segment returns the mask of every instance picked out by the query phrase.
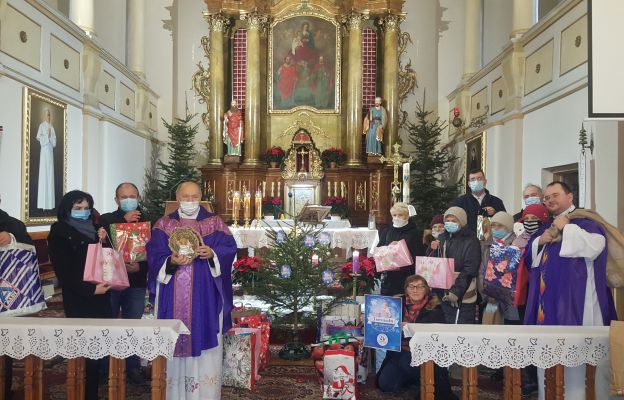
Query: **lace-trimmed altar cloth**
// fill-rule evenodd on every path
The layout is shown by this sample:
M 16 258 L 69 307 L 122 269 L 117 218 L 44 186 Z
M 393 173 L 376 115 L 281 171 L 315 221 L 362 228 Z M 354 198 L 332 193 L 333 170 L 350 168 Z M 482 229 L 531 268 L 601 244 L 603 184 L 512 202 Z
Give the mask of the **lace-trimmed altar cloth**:
M 609 366 L 609 326 L 537 326 L 487 325 L 407 324 L 403 331 L 406 337 L 412 337 L 409 342 L 412 360 L 410 365 L 417 366 L 432 359 L 438 366 L 447 367 L 454 363 L 467 367 L 474 367 L 480 365 L 495 369 L 506 366 L 519 369 L 532 364 L 540 368 L 550 368 L 558 364 L 568 367 L 573 367 L 585 364 L 596 366 Z
M 116 319 L 82 319 L 60 318 L 8 317 L 0 319 L 0 355 L 6 355 L 16 359 L 22 359 L 30 354 L 43 359 L 50 359 L 57 356 L 69 359 L 80 357 L 99 359 L 108 355 L 122 359 L 134 355 L 151 361 L 159 356 L 172 358 L 179 335 L 191 333 L 180 320 L 167 320 L 145 319 L 140 320 Z

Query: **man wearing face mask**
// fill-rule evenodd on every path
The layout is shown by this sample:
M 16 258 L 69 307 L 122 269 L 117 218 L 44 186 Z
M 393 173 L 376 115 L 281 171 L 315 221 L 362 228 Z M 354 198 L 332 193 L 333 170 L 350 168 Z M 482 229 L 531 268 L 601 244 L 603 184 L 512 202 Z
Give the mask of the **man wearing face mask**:
M 418 229 L 413 220 L 409 218 L 410 214 L 409 207 L 406 203 L 399 202 L 394 204 L 390 210 L 393 220 L 393 225 L 382 232 L 380 238 L 379 246 L 385 246 L 397 241 L 405 240 L 412 257 L 421 256 L 425 254 L 425 248 L 422 242 L 422 231 Z M 406 278 L 414 273 L 414 264 L 404 267 L 397 271 L 389 271 L 381 274 L 381 295 L 392 296 L 404 293 L 404 283 Z
M 191 335 L 181 335 L 176 344 L 173 358 L 167 362 L 167 399 L 221 399 L 222 333 L 231 329 L 232 291 L 231 269 L 237 249 L 236 243 L 224 221 L 219 216 L 200 207 L 201 189 L 197 183 L 190 181 L 179 184 L 175 197 L 180 205 L 178 210 L 159 219 L 154 225 L 151 238 L 147 245 L 148 263 L 148 284 L 150 299 L 154 301 L 156 317 L 160 319 L 180 319 L 191 331 Z M 188 233 L 189 228 L 202 240 L 191 246 L 194 254 L 188 255 L 172 251 L 169 245 L 170 238 L 176 240 L 176 236 Z
M 475 233 L 477 229 L 477 217 L 480 215 L 490 217 L 494 216 L 498 211 L 506 211 L 505 207 L 501 199 L 491 194 L 485 187 L 487 183 L 483 170 L 477 169 L 470 171 L 469 176 L 468 175 L 470 192 L 459 197 L 453 202 L 452 206 L 462 207 L 467 215 L 467 226 Z
M 121 312 L 122 319 L 141 319 L 144 312 L 148 265 L 146 261 L 126 263 L 130 287 L 120 291 L 111 291 L 112 318 L 117 318 Z M 125 182 L 117 186 L 114 199 L 118 206 L 118 210 L 100 215 L 100 223 L 110 235 L 110 224 L 141 222 L 145 222 L 139 204 L 140 197 L 138 188 L 133 183 Z M 140 368 L 140 360 L 136 355 L 126 359 L 126 371 L 129 382 L 136 385 L 144 383 Z
M 444 220 L 445 232 L 439 236 L 437 240 L 431 243 L 430 250 L 431 255 L 454 259 L 455 281 L 448 291 L 443 291 L 442 307 L 447 323 L 453 323 L 470 324 L 475 323 L 477 294 L 476 279 L 481 261 L 481 247 L 475 231 L 467 226 L 467 218 L 466 213 L 461 207 L 451 207 L 444 213 Z
M 525 208 L 531 205 L 543 204 L 543 192 L 541 187 L 534 184 L 530 183 L 525 186 L 523 193 L 523 203 Z M 517 213 L 513 217 L 515 222 L 519 222 L 522 216 L 524 209 Z

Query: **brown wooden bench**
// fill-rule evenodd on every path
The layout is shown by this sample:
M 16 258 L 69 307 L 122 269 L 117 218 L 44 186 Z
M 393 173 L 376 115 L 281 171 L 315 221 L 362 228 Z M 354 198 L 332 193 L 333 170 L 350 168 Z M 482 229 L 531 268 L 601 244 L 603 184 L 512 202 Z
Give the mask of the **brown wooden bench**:
M 54 269 L 49 257 L 48 244 L 47 240 L 49 231 L 44 231 L 40 232 L 29 232 L 36 250 L 40 272 L 40 280 L 47 280 L 55 278 L 55 274 Z

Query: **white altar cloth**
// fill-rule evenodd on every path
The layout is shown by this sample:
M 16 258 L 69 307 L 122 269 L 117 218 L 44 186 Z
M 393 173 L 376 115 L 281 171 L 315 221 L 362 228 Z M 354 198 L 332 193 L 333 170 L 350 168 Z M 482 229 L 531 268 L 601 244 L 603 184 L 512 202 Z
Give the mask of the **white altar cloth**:
M 330 234 L 331 248 L 339 248 L 347 250 L 351 248 L 356 249 L 368 248 L 369 254 L 372 254 L 373 249 L 377 246 L 379 239 L 378 231 L 365 228 L 343 228 L 341 229 L 325 229 L 322 231 Z M 229 227 L 230 230 L 237 244 L 237 248 L 257 248 L 268 247 L 270 243 L 270 239 L 267 234 L 267 230 L 272 228 L 233 228 Z M 282 229 L 286 232 L 290 232 L 290 228 L 285 227 L 283 228 L 273 228 L 277 230 Z
M 609 326 L 542 326 L 486 325 L 416 324 L 407 324 L 403 329 L 404 335 L 411 338 L 409 344 L 412 358 L 411 365 L 416 366 L 432 359 L 438 366 L 447 367 L 454 363 L 467 367 L 481 365 L 495 369 L 506 366 L 519 369 L 532 364 L 540 368 L 549 368 L 559 364 L 569 368 L 585 364 L 608 367 L 609 359 Z
M 351 228 L 351 224 L 348 219 L 332 220 L 325 219 L 317 225 L 314 225 L 320 227 L 324 225 L 325 229 L 330 229 Z M 290 219 L 274 219 L 272 220 L 262 219 L 258 227 L 274 227 L 272 228 L 281 227 L 290 227 L 294 224 L 294 220 Z M 255 219 L 251 222 L 252 226 L 256 226 L 257 220 Z
M 6 355 L 16 359 L 22 359 L 30 354 L 43 359 L 50 359 L 57 356 L 69 359 L 84 357 L 91 359 L 99 359 L 109 355 L 120 359 L 135 355 L 148 360 L 152 360 L 159 356 L 172 358 L 179 334 L 191 334 L 181 320 L 136 319 L 86 319 L 62 318 L 6 317 L 0 319 L 0 355 Z

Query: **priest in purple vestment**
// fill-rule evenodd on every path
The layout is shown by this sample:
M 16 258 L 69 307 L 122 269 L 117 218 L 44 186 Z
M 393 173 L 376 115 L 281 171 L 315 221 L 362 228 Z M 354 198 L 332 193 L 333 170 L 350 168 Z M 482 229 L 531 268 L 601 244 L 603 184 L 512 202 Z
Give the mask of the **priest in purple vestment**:
M 524 323 L 528 325 L 563 325 L 592 326 L 609 325 L 612 320 L 617 319 L 612 295 L 606 280 L 607 243 L 604 228 L 595 221 L 585 218 L 568 219 L 567 215 L 575 209 L 571 191 L 567 184 L 557 181 L 547 185 L 544 198 L 545 205 L 554 217 L 552 224 L 545 224 L 532 237 L 526 247 L 525 264 L 530 270 L 529 290 Z M 565 399 L 585 399 L 585 370 L 584 366 L 565 369 Z M 608 398 L 608 379 L 604 381 L 604 372 L 598 368 L 596 376 L 596 398 Z M 544 387 L 540 385 L 540 398 Z
M 224 221 L 217 215 L 211 213 L 200 207 L 201 189 L 195 182 L 184 182 L 177 188 L 176 197 L 180 205 L 178 210 L 159 219 L 153 227 L 151 239 L 147 245 L 149 271 L 148 278 L 150 297 L 154 303 L 156 316 L 160 319 L 181 319 L 190 331 L 191 335 L 181 335 L 176 345 L 173 359 L 167 363 L 167 398 L 182 399 L 220 399 L 222 348 L 221 335 L 231 327 L 232 292 L 231 269 L 237 248 L 236 243 Z M 190 228 L 197 237 L 197 246 L 192 246 L 193 240 L 182 239 L 177 252 L 171 250 L 169 241 L 172 235 L 178 236 L 182 232 L 188 235 L 190 231 L 181 228 Z M 175 242 L 171 247 L 176 248 Z

